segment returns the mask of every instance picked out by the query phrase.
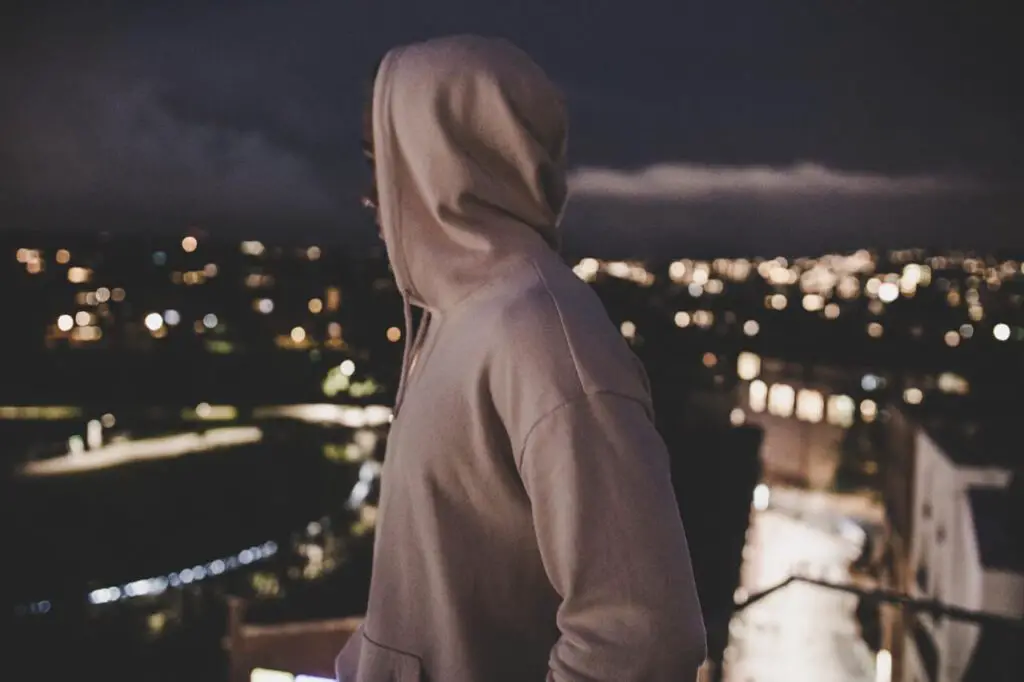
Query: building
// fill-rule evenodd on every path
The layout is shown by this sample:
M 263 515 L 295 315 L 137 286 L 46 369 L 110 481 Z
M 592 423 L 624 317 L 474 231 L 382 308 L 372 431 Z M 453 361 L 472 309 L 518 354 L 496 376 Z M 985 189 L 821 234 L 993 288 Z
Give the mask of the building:
M 1024 619 L 1024 547 L 1021 472 L 1024 467 L 1012 430 L 990 422 L 951 426 L 948 421 L 938 423 L 923 419 L 915 434 L 913 444 L 912 488 L 908 523 L 902 532 L 910 532 L 904 589 L 911 597 L 1011 619 Z M 964 682 L 1021 679 L 1023 629 L 971 622 L 951 617 L 904 613 L 901 671 L 904 682 Z
M 737 374 L 740 380 L 736 395 L 737 411 L 734 415 L 734 423 L 749 422 L 763 428 L 765 436 L 763 452 L 765 478 L 768 483 L 794 484 L 820 490 L 829 489 L 834 485 L 841 458 L 841 449 L 847 430 L 859 421 L 873 419 L 877 412 L 877 406 L 872 400 L 864 400 L 859 407 L 852 389 L 860 375 L 846 369 L 789 362 L 770 358 L 762 358 L 752 352 L 741 352 L 737 357 Z

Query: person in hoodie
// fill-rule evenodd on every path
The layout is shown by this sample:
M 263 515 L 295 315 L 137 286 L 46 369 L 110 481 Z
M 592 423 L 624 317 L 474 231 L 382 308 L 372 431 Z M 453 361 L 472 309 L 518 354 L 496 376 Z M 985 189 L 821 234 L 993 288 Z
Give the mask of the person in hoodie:
M 670 479 L 668 453 L 655 428 L 646 374 L 593 292 L 560 257 L 558 227 L 567 195 L 566 166 L 567 117 L 562 95 L 527 54 L 504 40 L 459 35 L 394 49 L 380 62 L 373 89 L 366 150 L 375 168 L 375 192 L 365 200 L 374 208 L 411 329 L 411 306 L 424 310 L 417 331 L 409 334 L 383 469 L 369 602 L 364 624 L 336 659 L 341 682 L 685 682 L 693 680 L 705 656 L 705 633 L 685 535 Z

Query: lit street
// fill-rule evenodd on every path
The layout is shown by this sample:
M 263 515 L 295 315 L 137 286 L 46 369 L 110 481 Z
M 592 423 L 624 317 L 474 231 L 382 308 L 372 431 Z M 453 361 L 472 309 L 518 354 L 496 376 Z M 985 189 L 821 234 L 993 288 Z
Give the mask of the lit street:
M 262 431 L 255 427 L 231 427 L 208 430 L 204 433 L 186 433 L 154 438 L 114 442 L 96 449 L 71 452 L 65 456 L 29 462 L 21 468 L 21 473 L 26 476 L 68 475 L 110 468 L 143 461 L 174 458 L 201 452 L 259 442 L 262 438 Z
M 860 638 L 854 615 L 856 597 L 814 586 L 794 583 L 750 606 L 735 617 L 730 626 L 730 643 L 726 652 L 725 679 L 729 682 L 868 682 L 876 679 L 874 656 Z M 859 555 L 859 529 L 852 524 L 832 520 L 839 510 L 839 504 L 830 504 L 828 496 L 789 490 L 772 491 L 772 503 L 765 509 L 755 511 L 745 550 L 740 598 L 778 584 L 794 573 L 836 582 L 845 582 L 850 578 L 846 566 Z M 765 496 L 761 495 L 754 506 L 765 507 Z

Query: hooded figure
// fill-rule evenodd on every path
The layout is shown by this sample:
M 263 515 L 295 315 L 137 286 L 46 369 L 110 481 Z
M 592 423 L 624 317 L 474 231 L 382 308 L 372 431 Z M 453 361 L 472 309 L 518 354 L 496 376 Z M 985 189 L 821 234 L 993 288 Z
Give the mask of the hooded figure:
M 370 595 L 365 622 L 336 660 L 341 682 L 682 682 L 693 680 L 705 654 L 705 634 L 685 536 L 670 478 L 668 453 L 654 426 L 647 376 L 594 293 L 558 256 L 558 225 L 566 197 L 566 114 L 561 94 L 528 56 L 506 41 L 460 35 L 392 50 L 380 63 L 372 98 L 372 141 L 379 223 L 411 327 L 410 305 L 425 310 L 417 332 L 406 334 L 407 348 L 384 464 Z

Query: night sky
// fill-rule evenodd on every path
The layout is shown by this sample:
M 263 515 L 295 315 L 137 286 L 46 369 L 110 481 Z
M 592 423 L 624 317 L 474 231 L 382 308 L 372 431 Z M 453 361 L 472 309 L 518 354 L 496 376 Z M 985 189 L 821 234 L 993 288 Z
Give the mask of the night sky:
M 1024 42 L 1010 2 L 953 3 L 946 0 L 723 0 L 695 3 L 678 0 L 375 0 L 207 2 L 18 2 L 0 23 L 0 221 L 12 228 L 165 230 L 195 223 L 217 235 L 269 229 L 345 239 L 373 234 L 356 201 L 366 179 L 358 144 L 360 105 L 373 63 L 392 45 L 460 31 L 507 36 L 531 53 L 563 88 L 569 98 L 574 195 L 565 222 L 571 245 L 605 252 L 706 249 L 734 252 L 809 251 L 874 244 L 1024 247 L 1024 98 L 1017 63 L 1024 63 Z

